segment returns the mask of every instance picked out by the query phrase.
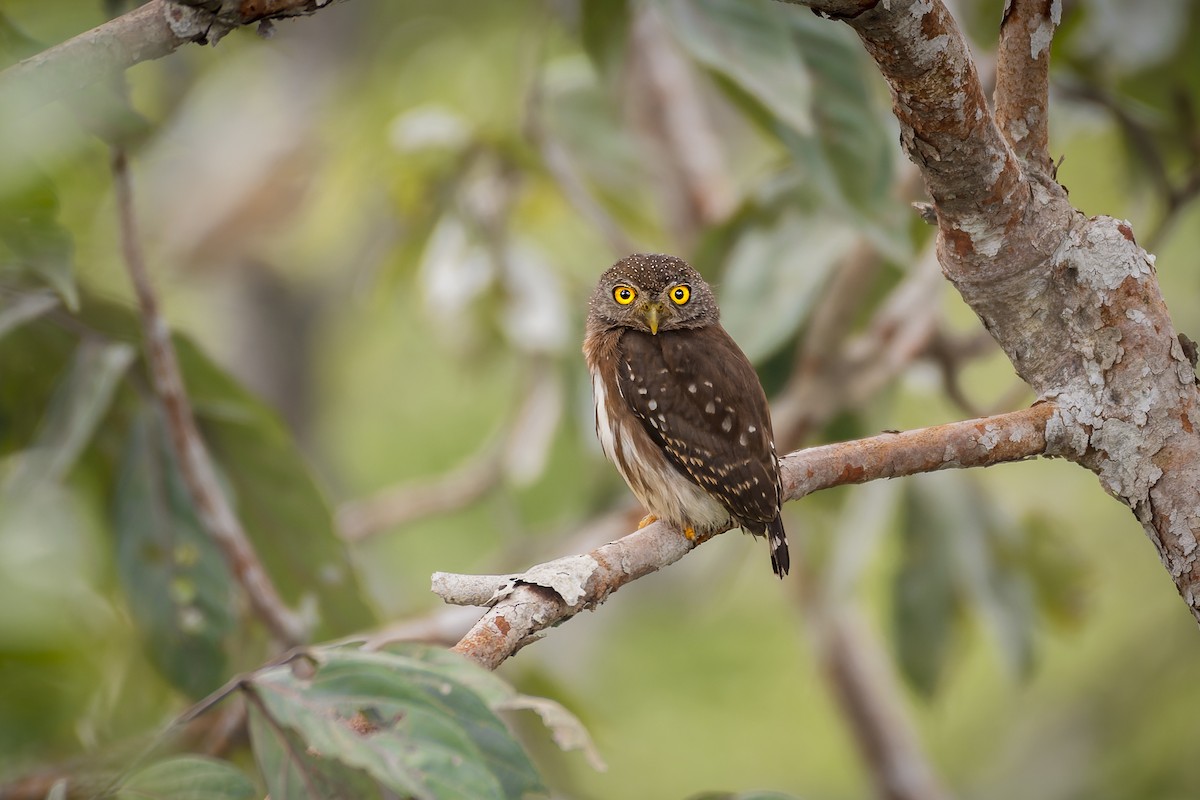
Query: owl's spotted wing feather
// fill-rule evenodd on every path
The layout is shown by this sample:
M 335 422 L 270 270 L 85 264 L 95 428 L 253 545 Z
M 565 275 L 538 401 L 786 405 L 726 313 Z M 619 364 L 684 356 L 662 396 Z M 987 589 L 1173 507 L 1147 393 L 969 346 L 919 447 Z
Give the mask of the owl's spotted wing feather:
M 768 406 L 754 369 L 728 334 L 718 324 L 700 329 L 663 332 L 655 336 L 628 330 L 621 337 L 618 381 L 621 393 L 649 436 L 661 446 L 671 462 L 707 492 L 717 497 L 742 526 L 755 533 L 771 535 L 773 549 L 783 531 L 778 522 L 781 498 L 778 467 L 773 446 Z M 787 565 L 776 564 L 777 573 Z M 786 543 L 781 557 L 786 560 Z

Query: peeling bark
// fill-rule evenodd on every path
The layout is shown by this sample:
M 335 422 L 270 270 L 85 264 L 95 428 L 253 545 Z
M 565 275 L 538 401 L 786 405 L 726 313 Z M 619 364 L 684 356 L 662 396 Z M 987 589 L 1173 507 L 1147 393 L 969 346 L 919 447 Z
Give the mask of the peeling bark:
M 963 38 L 940 0 L 890 0 L 845 21 L 854 28 L 891 87 L 904 149 L 921 171 L 939 217 L 938 252 L 943 271 L 1038 396 L 1057 405 L 1047 431 L 1047 452 L 1064 456 L 1096 472 L 1104 489 L 1131 507 L 1149 535 L 1194 617 L 1200 622 L 1200 568 L 1196 563 L 1200 528 L 1200 437 L 1193 428 L 1199 413 L 1195 371 L 1180 345 L 1158 286 L 1153 257 L 1137 245 L 1130 224 L 1107 216 L 1086 217 L 1070 205 L 1065 191 L 1049 174 L 1043 139 L 1044 111 L 1030 117 L 1025 105 L 1044 103 L 1050 42 L 1059 14 L 1056 1 L 1010 0 L 1003 23 L 996 102 L 1000 127 L 988 110 Z M 802 2 L 818 11 L 841 10 L 845 2 Z

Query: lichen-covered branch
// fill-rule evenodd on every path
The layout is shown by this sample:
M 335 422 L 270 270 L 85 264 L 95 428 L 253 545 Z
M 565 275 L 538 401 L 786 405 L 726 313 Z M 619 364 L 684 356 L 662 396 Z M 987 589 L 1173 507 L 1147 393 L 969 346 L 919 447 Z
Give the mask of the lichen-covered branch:
M 941 0 L 892 0 L 887 3 L 863 3 L 850 15 L 845 0 L 803 0 L 802 4 L 844 19 L 858 34 L 891 88 L 904 149 L 922 173 L 937 210 L 939 259 L 944 272 L 1039 398 L 1054 401 L 1056 411 L 1047 430 L 1047 452 L 1068 457 L 1096 473 L 1106 491 L 1129 505 L 1153 541 L 1192 614 L 1200 621 L 1200 400 L 1195 372 L 1178 340 L 1156 279 L 1154 257 L 1138 246 L 1129 222 L 1079 213 L 1036 155 L 1023 163 L 1000 132 L 985 103 L 962 36 Z M 1018 101 L 1041 96 L 1044 64 L 1035 63 L 1050 46 L 1056 12 L 1053 4 L 1013 0 L 1003 27 L 1000 100 L 1011 137 Z M 1030 47 L 1028 61 L 1021 55 L 1025 42 Z
M 20 114 L 106 79 L 137 63 L 164 57 L 187 42 L 214 43 L 236 27 L 294 16 L 308 15 L 342 0 L 238 0 L 222 2 L 211 0 L 150 0 L 134 10 L 28 58 L 0 72 L 0 114 Z
M 532 567 L 519 575 L 485 576 L 434 573 L 433 590 L 447 602 L 492 606 L 453 649 L 492 669 L 551 627 L 583 610 L 596 607 L 621 586 L 673 563 L 707 539 L 690 541 L 665 523 L 658 522 L 583 554 L 569 556 Z M 796 500 L 820 489 L 947 468 L 986 466 L 1035 456 L 1046 450 L 1045 428 L 1054 415 L 1054 405 L 1045 402 L 1017 412 L 803 450 L 782 458 L 782 476 L 785 500 Z

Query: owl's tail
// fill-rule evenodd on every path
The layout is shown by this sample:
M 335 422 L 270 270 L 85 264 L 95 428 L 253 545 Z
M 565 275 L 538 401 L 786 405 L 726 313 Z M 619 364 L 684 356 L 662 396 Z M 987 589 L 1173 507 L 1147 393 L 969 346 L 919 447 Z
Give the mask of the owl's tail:
M 773 572 L 782 579 L 788 573 L 790 566 L 790 557 L 786 533 L 784 529 L 781 517 L 777 517 L 766 525 L 766 537 L 768 541 Z

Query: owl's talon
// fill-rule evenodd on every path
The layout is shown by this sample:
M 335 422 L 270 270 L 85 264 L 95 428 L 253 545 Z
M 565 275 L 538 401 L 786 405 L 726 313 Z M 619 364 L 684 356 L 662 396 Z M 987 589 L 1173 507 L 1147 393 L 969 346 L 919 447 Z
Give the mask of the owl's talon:
M 659 519 L 653 514 L 648 514 L 640 520 L 636 528 L 640 530 L 657 521 Z
M 683 532 L 686 538 L 690 541 L 695 542 L 696 538 L 696 533 L 693 527 L 686 527 Z

